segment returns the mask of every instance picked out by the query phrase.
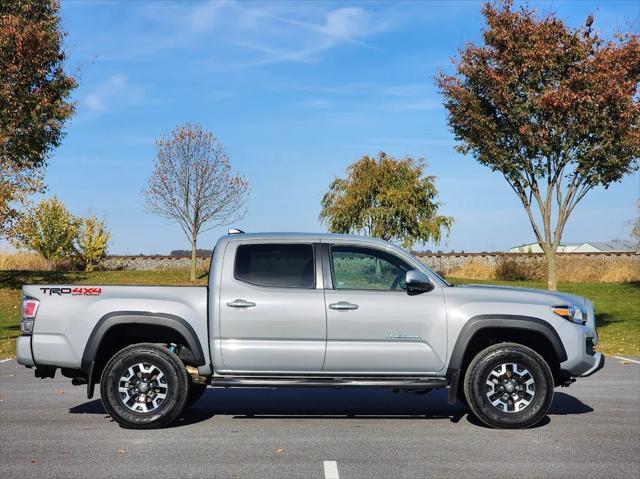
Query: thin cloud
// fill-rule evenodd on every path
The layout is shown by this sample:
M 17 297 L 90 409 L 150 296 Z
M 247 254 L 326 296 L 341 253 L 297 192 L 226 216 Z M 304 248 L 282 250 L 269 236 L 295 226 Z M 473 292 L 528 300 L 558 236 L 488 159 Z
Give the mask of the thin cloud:
M 409 137 L 379 137 L 381 138 L 370 139 L 369 142 L 377 142 L 381 144 L 387 144 L 395 146 L 402 145 L 400 146 L 422 147 L 426 146 L 435 147 L 451 147 L 455 146 L 456 142 L 449 138 L 431 138 Z
M 99 84 L 92 90 L 82 98 L 80 102 L 81 106 L 89 115 L 94 116 L 107 112 L 113 107 L 134 102 L 140 99 L 142 95 L 142 88 L 131 84 L 127 76 L 120 73 L 110 76 L 105 82 Z
M 425 83 L 394 85 L 387 86 L 382 89 L 383 93 L 390 96 L 401 97 L 406 97 L 427 96 L 433 94 L 433 87 L 425 81 Z
M 320 24 L 302 21 L 295 19 L 265 14 L 264 15 L 284 23 L 300 27 L 307 30 L 323 34 L 333 40 L 332 42 L 324 42 L 327 48 L 334 46 L 340 43 L 347 42 L 359 45 L 363 47 L 380 51 L 382 50 L 365 43 L 359 39 L 379 33 L 387 29 L 389 25 L 385 22 L 381 22 L 377 23 L 373 22 L 368 12 L 362 8 L 356 7 L 348 7 L 346 8 L 339 8 L 328 12 L 325 16 L 324 23 Z
M 317 60 L 314 56 L 314 54 L 324 50 L 327 45 L 325 44 L 314 45 L 304 48 L 291 50 L 287 50 L 269 47 L 265 45 L 257 44 L 250 42 L 241 41 L 235 43 L 236 45 L 263 53 L 265 57 L 258 60 L 251 61 L 234 65 L 231 69 L 249 67 L 289 61 L 305 63 L 312 63 Z
M 314 85 L 286 84 L 270 87 L 274 90 L 289 90 L 320 94 L 343 96 L 367 96 L 374 95 L 400 99 L 405 98 L 430 97 L 434 95 L 434 88 L 425 79 L 425 83 L 413 83 L 390 85 L 366 82 L 356 82 L 332 85 Z
M 400 111 L 416 111 L 420 110 L 425 111 L 443 109 L 442 102 L 436 99 L 424 98 L 416 98 L 418 99 L 407 100 L 405 101 L 391 102 L 383 106 L 386 110 Z
M 257 45 L 245 42 L 237 44 L 243 46 L 264 52 L 266 55 L 259 59 L 225 66 L 223 65 L 215 69 L 223 71 L 234 70 L 286 62 L 305 63 L 314 63 L 320 60 L 318 54 L 335 46 L 334 42 L 330 40 L 326 40 L 298 49 L 288 50 L 284 50 Z
M 120 27 L 116 25 L 113 34 L 96 37 L 93 45 L 82 44 L 81 49 L 101 61 L 121 61 L 165 55 L 170 51 L 189 51 L 185 58 L 199 67 L 205 66 L 214 71 L 225 71 L 281 63 L 314 63 L 320 61 L 326 52 L 344 45 L 354 45 L 376 51 L 380 49 L 366 42 L 375 35 L 392 28 L 384 12 L 366 9 L 358 6 L 328 9 L 322 4 L 309 3 L 304 5 L 285 2 L 252 4 L 228 0 L 224 1 L 167 3 L 143 2 L 127 5 L 127 21 Z M 133 31 L 124 27 L 135 21 L 136 17 L 144 22 L 144 29 Z M 90 100 L 90 104 L 99 108 L 98 104 Z
M 324 109 L 329 108 L 331 104 L 328 100 L 321 98 L 309 98 L 311 99 L 302 100 L 295 103 L 295 105 L 300 107 L 314 109 Z
M 90 50 L 97 59 L 104 61 L 119 61 L 150 57 L 176 50 L 194 49 L 201 45 L 205 45 L 204 38 L 212 32 L 214 28 L 230 24 L 225 19 L 233 9 L 235 2 L 223 0 L 217 1 L 212 0 L 207 2 L 132 2 L 124 7 L 127 20 L 120 29 L 118 24 L 114 25 L 115 34 L 98 36 L 93 45 L 82 45 L 83 50 Z M 136 21 L 144 25 L 143 29 L 132 31 L 126 27 Z
M 195 34 L 206 32 L 210 30 L 218 23 L 222 23 L 225 10 L 233 7 L 236 2 L 224 0 L 208 0 L 210 1 L 188 3 L 182 2 L 176 3 L 150 2 L 152 3 L 141 2 L 137 4 L 134 13 L 152 22 L 161 27 L 165 37 L 172 38 L 180 37 L 184 39 L 190 38 Z
M 192 32 L 196 33 L 200 32 L 207 31 L 212 27 L 222 14 L 224 8 L 230 4 L 230 2 L 221 0 L 217 1 L 210 1 L 197 6 L 187 14 L 186 22 Z
M 351 105 L 356 105 L 363 101 L 362 108 L 397 112 L 416 111 L 428 111 L 442 109 L 442 101 L 434 90 L 433 86 L 427 83 L 414 83 L 390 85 L 360 82 L 337 85 L 281 85 L 269 88 L 273 91 L 290 91 L 306 93 L 313 98 L 340 97 L 331 103 L 329 99 L 324 99 L 326 107 L 333 103 L 341 104 L 345 101 L 349 101 Z

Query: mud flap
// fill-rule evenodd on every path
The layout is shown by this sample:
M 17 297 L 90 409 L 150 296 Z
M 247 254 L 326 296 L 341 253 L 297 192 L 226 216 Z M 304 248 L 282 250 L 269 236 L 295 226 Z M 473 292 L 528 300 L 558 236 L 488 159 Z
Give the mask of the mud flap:
M 92 399 L 94 395 L 95 387 L 95 382 L 93 377 L 94 367 L 94 362 L 92 361 L 89 366 L 88 368 L 87 381 L 87 399 Z
M 457 396 L 458 392 L 460 371 L 458 368 L 452 371 L 450 376 L 450 380 L 448 396 L 448 405 L 455 405 L 457 401 Z

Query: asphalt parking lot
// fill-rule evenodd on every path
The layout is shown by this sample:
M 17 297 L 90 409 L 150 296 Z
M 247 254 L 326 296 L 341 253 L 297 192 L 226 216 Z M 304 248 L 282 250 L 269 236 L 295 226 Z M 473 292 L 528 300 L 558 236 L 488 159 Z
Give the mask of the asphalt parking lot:
M 106 415 L 99 399 L 87 400 L 84 387 L 73 387 L 67 378 L 41 380 L 12 360 L 0 364 L 0 436 L 1 476 L 5 478 L 50 477 L 151 477 L 326 478 L 475 477 L 516 478 L 563 477 L 640 477 L 640 364 L 609 358 L 606 367 L 593 377 L 582 379 L 569 388 L 558 388 L 550 413 L 538 428 L 520 431 L 503 431 L 484 428 L 460 406 L 451 407 L 446 404 L 446 390 L 420 395 L 379 390 L 241 389 L 211 389 L 171 428 L 152 431 L 123 430 Z

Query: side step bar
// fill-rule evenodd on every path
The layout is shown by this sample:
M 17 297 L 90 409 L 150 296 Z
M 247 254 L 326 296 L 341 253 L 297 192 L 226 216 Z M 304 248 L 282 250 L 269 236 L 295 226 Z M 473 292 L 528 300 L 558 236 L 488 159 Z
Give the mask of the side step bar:
M 309 387 L 334 388 L 355 387 L 369 387 L 419 389 L 433 389 L 447 386 L 447 378 L 415 377 L 322 377 L 268 377 L 242 376 L 218 376 L 211 378 L 210 385 L 218 387 L 298 387 L 302 388 Z

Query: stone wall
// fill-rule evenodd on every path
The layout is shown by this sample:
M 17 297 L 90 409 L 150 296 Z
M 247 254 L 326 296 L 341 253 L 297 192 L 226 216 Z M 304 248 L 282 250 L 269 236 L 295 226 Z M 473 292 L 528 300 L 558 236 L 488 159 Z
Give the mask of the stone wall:
M 446 273 L 463 268 L 467 263 L 472 262 L 496 268 L 501 259 L 509 258 L 521 261 L 528 261 L 537 262 L 544 259 L 544 254 L 523 253 L 442 253 L 438 254 L 416 253 L 417 257 L 434 270 Z M 101 267 L 106 270 L 145 270 L 168 269 L 178 269 L 190 267 L 190 257 L 154 256 L 109 256 L 102 262 Z M 640 265 L 640 255 L 629 253 L 562 253 L 557 256 L 577 260 L 589 258 L 607 261 L 616 260 L 627 258 Z M 199 256 L 196 261 L 199 269 L 209 268 L 210 256 Z
M 155 256 L 109 256 L 101 262 L 100 269 L 109 270 L 147 270 L 178 269 L 189 268 L 191 264 L 191 257 Z M 209 269 L 210 257 L 206 256 L 196 258 L 198 269 Z

